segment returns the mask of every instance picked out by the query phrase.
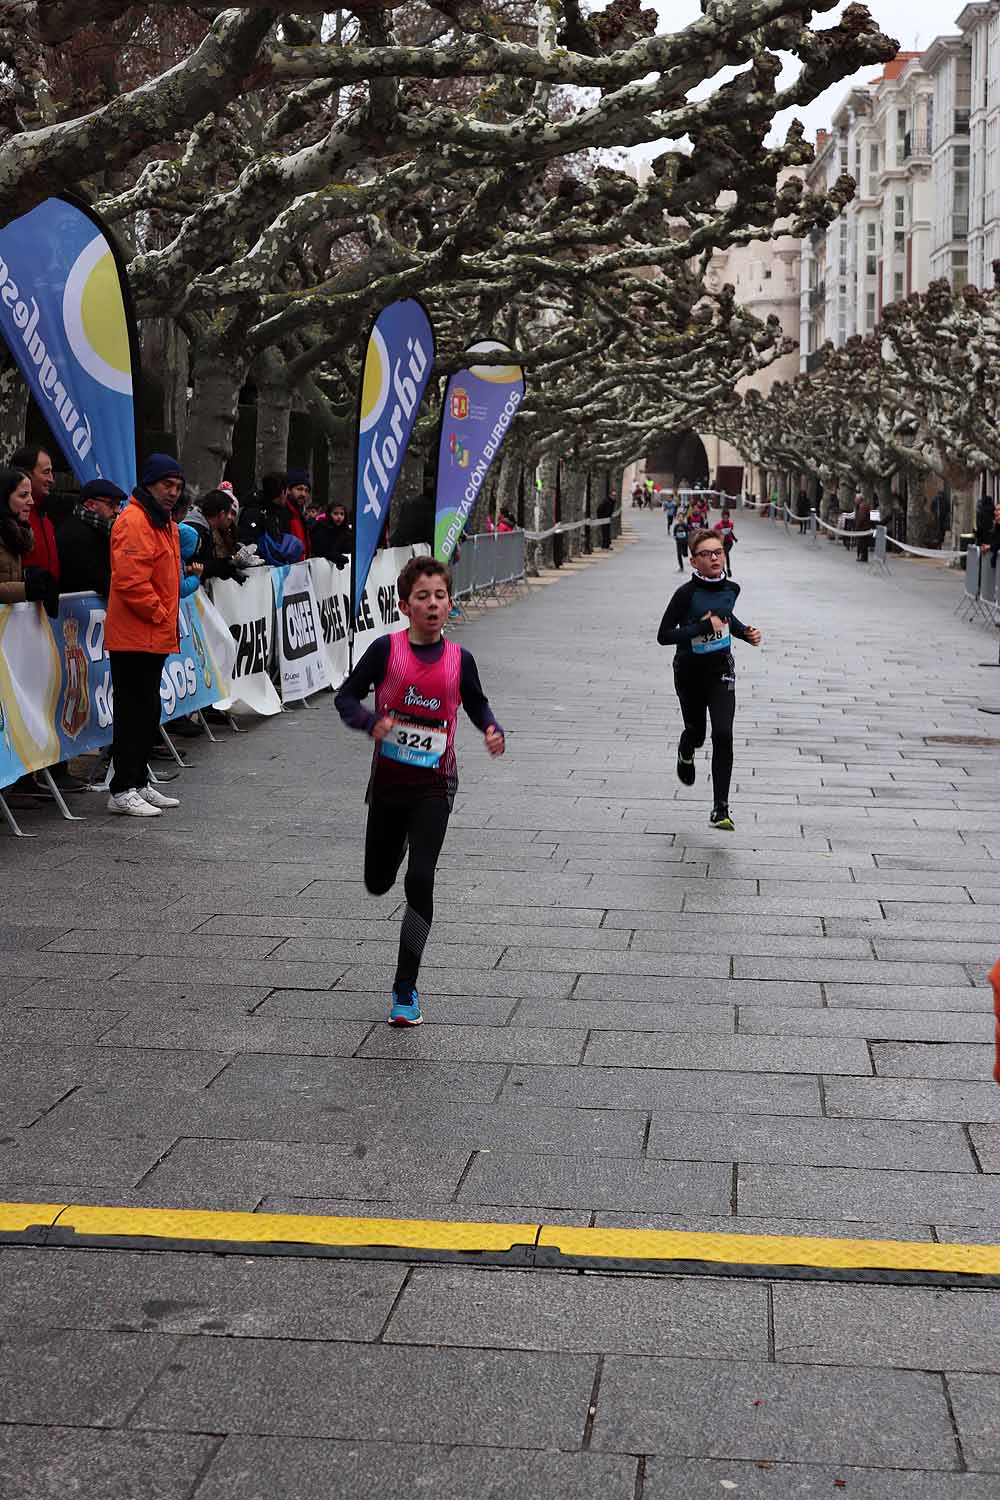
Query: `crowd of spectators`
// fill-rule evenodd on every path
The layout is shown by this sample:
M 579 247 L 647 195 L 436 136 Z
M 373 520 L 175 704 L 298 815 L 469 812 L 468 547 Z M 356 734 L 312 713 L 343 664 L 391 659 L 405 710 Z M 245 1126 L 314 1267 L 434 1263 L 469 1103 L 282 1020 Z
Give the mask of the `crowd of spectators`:
M 58 615 L 60 594 L 92 591 L 108 601 L 105 637 L 111 663 L 115 708 L 111 811 L 154 817 L 176 802 L 146 785 L 147 765 L 159 736 L 159 683 L 165 657 L 177 648 L 178 601 L 212 578 L 244 583 L 250 567 L 323 557 L 341 568 L 348 566 L 353 542 L 347 507 L 336 502 L 325 509 L 314 502 L 308 470 L 264 474 L 255 496 L 243 508 L 227 482 L 192 502 L 180 463 L 168 454 L 153 454 L 146 460 L 130 496 L 110 481 L 97 478 L 75 493 L 56 492 L 52 455 L 41 446 L 20 447 L 0 471 L 0 604 L 38 601 L 52 618 Z M 61 792 L 84 791 L 87 785 L 61 764 L 50 771 Z M 47 785 L 30 775 L 15 785 L 14 795 L 50 796 Z M 181 719 L 171 729 L 182 735 L 204 733 L 201 724 Z

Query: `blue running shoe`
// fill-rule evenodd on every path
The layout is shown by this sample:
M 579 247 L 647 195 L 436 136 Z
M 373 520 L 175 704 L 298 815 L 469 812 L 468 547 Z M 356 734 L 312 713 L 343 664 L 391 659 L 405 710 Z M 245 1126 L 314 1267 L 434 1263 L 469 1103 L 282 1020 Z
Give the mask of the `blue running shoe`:
M 419 994 L 415 988 L 410 989 L 408 998 L 401 998 L 394 987 L 392 994 L 392 1005 L 388 1024 L 396 1026 L 407 1027 L 419 1026 L 422 1022 L 422 1016 L 419 1001 Z

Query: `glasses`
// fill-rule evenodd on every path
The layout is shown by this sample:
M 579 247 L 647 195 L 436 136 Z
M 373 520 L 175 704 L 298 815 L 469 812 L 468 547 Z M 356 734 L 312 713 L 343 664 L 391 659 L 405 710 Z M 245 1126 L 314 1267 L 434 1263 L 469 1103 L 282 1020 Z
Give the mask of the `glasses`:
M 694 557 L 699 557 L 718 558 L 724 556 L 724 549 L 717 548 L 711 549 L 700 549 L 693 554 Z

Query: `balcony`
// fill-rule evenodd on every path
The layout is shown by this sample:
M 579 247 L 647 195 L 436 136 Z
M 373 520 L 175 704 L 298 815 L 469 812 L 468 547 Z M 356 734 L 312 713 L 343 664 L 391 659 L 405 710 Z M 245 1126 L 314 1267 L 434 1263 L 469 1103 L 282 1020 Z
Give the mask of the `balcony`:
M 926 129 L 906 131 L 903 140 L 903 159 L 907 160 L 918 157 L 929 157 L 932 150 L 932 133 Z

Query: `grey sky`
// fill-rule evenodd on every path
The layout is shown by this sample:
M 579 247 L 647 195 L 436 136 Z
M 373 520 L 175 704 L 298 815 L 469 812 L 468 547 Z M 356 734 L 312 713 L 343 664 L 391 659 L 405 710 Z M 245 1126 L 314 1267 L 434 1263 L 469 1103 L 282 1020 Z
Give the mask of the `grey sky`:
M 963 0 L 868 0 L 868 7 L 881 29 L 898 40 L 902 50 L 924 50 L 937 35 L 955 33 L 954 17 L 961 12 Z M 816 129 L 827 125 L 834 110 L 853 82 L 877 76 L 878 66 L 863 69 L 851 80 L 845 80 L 825 92 L 805 110 L 795 111 L 803 121 L 808 135 L 814 137 Z M 679 29 L 701 15 L 699 0 L 653 0 L 664 28 Z M 814 17 L 814 29 L 822 29 L 834 23 L 843 8 L 842 4 L 837 10 Z M 789 116 L 778 115 L 775 136 L 783 139 Z M 650 146 L 640 153 L 645 156 L 657 155 L 656 149 Z M 794 61 L 788 77 L 794 77 Z

